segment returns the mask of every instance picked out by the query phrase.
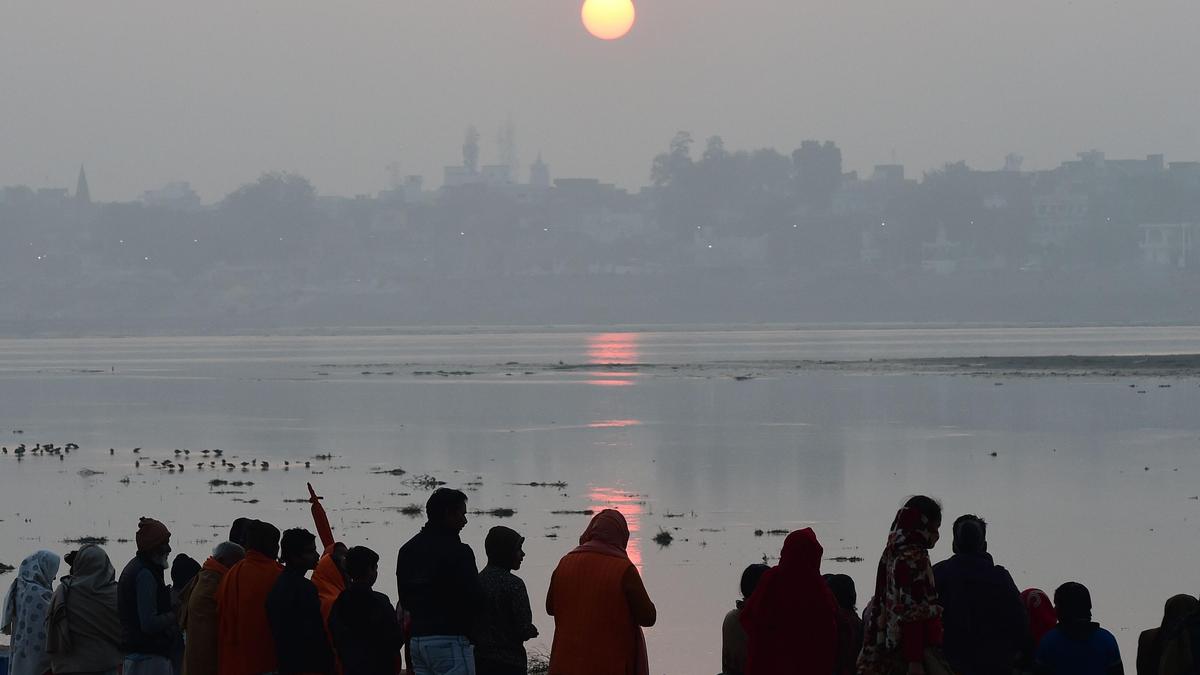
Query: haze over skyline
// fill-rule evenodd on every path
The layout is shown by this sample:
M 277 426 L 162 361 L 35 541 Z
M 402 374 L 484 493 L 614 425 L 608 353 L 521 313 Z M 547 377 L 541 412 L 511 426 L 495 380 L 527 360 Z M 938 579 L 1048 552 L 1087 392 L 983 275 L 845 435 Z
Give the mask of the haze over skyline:
M 13 1 L 0 9 L 0 184 L 72 185 L 79 163 L 86 163 L 96 200 L 127 200 L 171 180 L 190 180 L 206 201 L 214 201 L 267 169 L 284 169 L 307 175 L 323 193 L 349 195 L 386 188 L 390 162 L 439 184 L 442 166 L 459 162 L 463 131 L 471 123 L 481 129 L 484 163 L 496 161 L 496 130 L 507 118 L 515 121 L 522 172 L 540 150 L 557 176 L 590 175 L 633 189 L 649 182 L 650 160 L 680 128 L 699 139 L 719 133 L 730 147 L 774 146 L 788 152 L 806 138 L 833 139 L 843 148 L 848 171 L 897 160 L 914 174 L 960 158 L 977 167 L 999 167 L 1008 151 L 1023 154 L 1027 168 L 1051 167 L 1080 150 L 1099 146 L 1115 158 L 1164 151 L 1170 160 L 1200 157 L 1200 92 L 1192 84 L 1192 29 L 1200 20 L 1200 6 L 1180 0 L 982 3 L 921 0 L 906 3 L 661 0 L 638 1 L 638 22 L 628 36 L 612 43 L 596 40 L 583 31 L 575 0 L 320 3 L 273 0 L 167 3 L 133 0 L 119 4 Z

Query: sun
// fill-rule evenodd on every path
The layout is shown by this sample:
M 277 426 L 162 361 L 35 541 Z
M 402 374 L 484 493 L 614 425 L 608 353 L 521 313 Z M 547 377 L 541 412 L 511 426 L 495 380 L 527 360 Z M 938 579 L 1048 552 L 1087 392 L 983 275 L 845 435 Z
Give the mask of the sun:
M 616 40 L 627 34 L 635 22 L 636 14 L 632 0 L 585 0 L 581 12 L 583 24 L 590 34 L 604 40 Z

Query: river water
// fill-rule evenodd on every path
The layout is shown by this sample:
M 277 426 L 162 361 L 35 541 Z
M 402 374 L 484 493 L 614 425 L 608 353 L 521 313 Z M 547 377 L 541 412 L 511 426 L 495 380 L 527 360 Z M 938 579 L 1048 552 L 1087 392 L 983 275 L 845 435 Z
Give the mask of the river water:
M 813 526 L 830 557 L 863 557 L 865 562 L 825 562 L 824 570 L 852 575 L 862 604 L 870 596 L 874 566 L 896 507 L 910 494 L 927 493 L 943 500 L 948 520 L 969 511 L 988 519 L 990 550 L 1022 586 L 1047 589 L 1072 579 L 1091 586 L 1098 620 L 1115 632 L 1131 665 L 1138 631 L 1156 624 L 1167 596 L 1200 591 L 1195 562 L 1200 551 L 1200 378 L 995 377 L 818 371 L 777 366 L 790 361 L 948 356 L 1089 355 L 1200 353 L 1200 328 L 931 329 L 727 329 L 703 331 L 428 331 L 380 336 L 145 338 L 0 340 L 0 441 L 11 453 L 0 457 L 0 562 L 14 564 L 37 548 L 68 551 L 67 537 L 104 536 L 118 569 L 131 553 L 136 517 L 149 514 L 170 524 L 176 549 L 201 560 L 239 514 L 260 517 L 283 527 L 312 526 L 303 499 L 307 480 L 323 494 L 339 539 L 376 548 L 389 568 L 397 547 L 421 526 L 399 508 L 424 502 L 429 490 L 412 477 L 424 474 L 468 491 L 471 510 L 514 509 L 511 518 L 474 514 L 463 534 L 482 560 L 483 536 L 496 523 L 516 528 L 527 536 L 525 578 L 542 634 L 529 647 L 547 650 L 554 625 L 540 610 L 550 572 L 587 523 L 587 516 L 559 512 L 618 507 L 636 529 L 630 549 L 659 608 L 659 625 L 647 632 L 654 673 L 689 674 L 719 671 L 720 621 L 735 600 L 742 567 L 777 555 L 783 538 L 755 531 Z M 14 458 L 15 445 L 79 443 L 70 456 Z M 201 449 L 220 448 L 236 469 L 209 468 Z M 394 580 L 385 571 L 378 587 L 394 598 Z M 663 529 L 675 538 L 666 548 L 651 541 Z M 949 536 L 944 536 L 933 559 L 949 556 Z M 154 465 L 167 460 L 187 466 L 171 473 Z M 213 479 L 254 484 L 209 486 Z M 566 487 L 518 485 L 563 481 Z

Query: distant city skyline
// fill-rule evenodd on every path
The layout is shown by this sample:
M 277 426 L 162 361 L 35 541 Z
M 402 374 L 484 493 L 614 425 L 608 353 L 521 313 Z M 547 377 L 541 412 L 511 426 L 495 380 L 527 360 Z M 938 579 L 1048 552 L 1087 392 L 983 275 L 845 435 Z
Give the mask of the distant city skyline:
M 350 195 L 384 188 L 393 163 L 436 184 L 445 164 L 454 162 L 465 126 L 479 125 L 485 163 L 495 161 L 498 128 L 512 118 L 523 166 L 540 151 L 560 176 L 593 176 L 631 189 L 646 184 L 650 158 L 681 128 L 699 139 L 719 133 L 730 148 L 794 147 L 807 138 L 836 140 L 852 170 L 897 161 L 915 173 L 963 159 L 975 167 L 1000 166 L 1009 151 L 1022 154 L 1028 168 L 1049 168 L 1080 150 L 1097 147 L 1124 158 L 1160 151 L 1172 157 L 1200 157 L 1200 95 L 1193 86 L 1193 28 L 1200 23 L 1200 5 L 1180 0 L 1050 3 L 1028 0 L 976 5 L 946 0 L 818 3 L 777 0 L 642 0 L 631 34 L 610 44 L 589 36 L 579 23 L 579 2 L 519 0 L 509 3 L 388 3 L 360 0 L 333 5 L 306 0 L 86 3 L 16 0 L 0 7 L 0 184 L 70 185 L 80 162 L 88 165 L 94 199 L 126 201 L 170 181 L 187 180 L 210 203 L 266 170 L 289 170 L 308 176 L 326 194 Z

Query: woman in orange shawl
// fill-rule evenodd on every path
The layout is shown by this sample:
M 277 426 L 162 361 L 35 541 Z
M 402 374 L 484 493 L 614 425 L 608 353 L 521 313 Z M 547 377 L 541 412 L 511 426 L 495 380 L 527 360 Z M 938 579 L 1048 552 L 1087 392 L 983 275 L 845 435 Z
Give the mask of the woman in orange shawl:
M 625 518 L 617 510 L 607 509 L 596 515 L 580 538 L 580 545 L 562 559 L 552 576 L 546 604 L 547 613 L 555 618 L 555 629 L 549 667 L 549 675 L 649 675 L 648 660 L 642 628 L 653 626 L 656 620 L 656 608 L 649 598 L 637 569 L 629 559 L 626 550 L 630 534 Z

